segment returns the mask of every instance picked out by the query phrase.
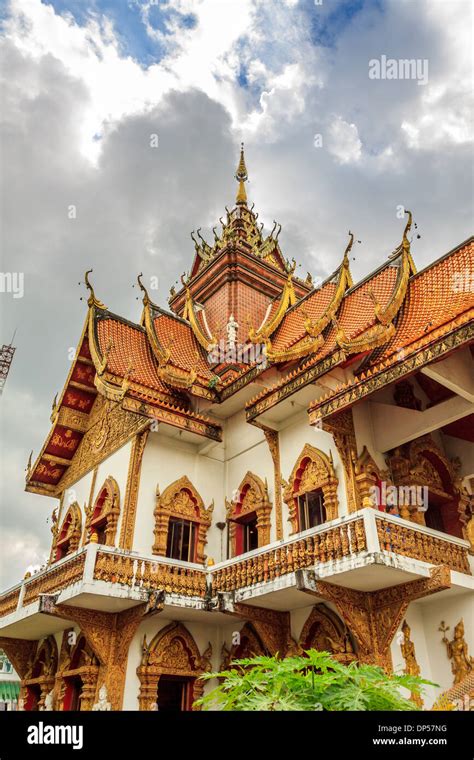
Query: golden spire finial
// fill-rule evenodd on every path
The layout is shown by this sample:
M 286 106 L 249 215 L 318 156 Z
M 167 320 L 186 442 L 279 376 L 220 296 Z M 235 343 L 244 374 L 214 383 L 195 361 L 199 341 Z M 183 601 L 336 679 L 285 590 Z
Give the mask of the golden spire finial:
M 247 168 L 246 167 L 244 153 L 244 144 L 241 142 L 240 160 L 236 171 L 235 178 L 239 182 L 239 186 L 236 198 L 236 203 L 246 205 L 247 203 L 247 197 L 245 188 L 244 184 L 248 178 Z

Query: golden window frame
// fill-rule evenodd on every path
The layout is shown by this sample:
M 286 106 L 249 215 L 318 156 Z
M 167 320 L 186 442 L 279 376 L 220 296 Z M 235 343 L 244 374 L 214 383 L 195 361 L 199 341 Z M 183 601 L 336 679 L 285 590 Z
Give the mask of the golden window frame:
M 154 542 L 151 553 L 162 556 L 166 556 L 167 544 L 170 518 L 174 518 L 188 520 L 197 524 L 197 540 L 196 563 L 204 563 L 205 557 L 204 551 L 207 541 L 207 532 L 211 522 L 214 502 L 206 509 L 200 495 L 187 476 L 183 476 L 169 485 L 161 494 L 158 487 L 156 493 L 156 503 L 154 511 L 155 526 L 154 531 Z
M 270 517 L 272 509 L 272 505 L 269 499 L 267 482 L 263 480 L 257 475 L 248 470 L 237 490 L 238 497 L 230 502 L 226 500 L 226 510 L 228 522 L 230 552 L 232 557 L 236 556 L 236 525 L 233 521 L 252 512 L 256 512 L 257 518 L 258 549 L 270 542 L 271 521 Z
M 319 489 L 323 491 L 324 505 L 326 512 L 326 522 L 338 518 L 338 506 L 337 489 L 339 481 L 335 473 L 332 455 L 328 456 L 322 451 L 306 443 L 293 468 L 289 479 L 284 488 L 283 498 L 289 509 L 289 521 L 291 525 L 291 534 L 299 533 L 298 512 L 298 497 L 308 492 Z

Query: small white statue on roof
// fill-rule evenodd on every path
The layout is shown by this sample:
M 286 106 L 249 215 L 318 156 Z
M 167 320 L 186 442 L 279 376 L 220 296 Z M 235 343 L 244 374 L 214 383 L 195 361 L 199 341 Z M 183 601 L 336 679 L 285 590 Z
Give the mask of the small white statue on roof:
M 230 347 L 234 347 L 236 343 L 237 335 L 237 331 L 239 326 L 234 317 L 232 313 L 229 318 L 228 322 L 226 326 L 226 330 L 228 339 L 228 343 Z

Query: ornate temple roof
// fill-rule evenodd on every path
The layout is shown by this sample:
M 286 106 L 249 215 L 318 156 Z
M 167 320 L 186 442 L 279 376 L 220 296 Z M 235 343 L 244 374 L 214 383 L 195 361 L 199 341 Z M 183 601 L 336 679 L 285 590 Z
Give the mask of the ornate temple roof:
M 410 252 L 411 213 L 407 211 L 408 219 L 399 245 L 380 267 L 355 285 L 349 271 L 349 255 L 354 239 L 352 232 L 337 270 L 318 287 L 294 277 L 296 262 L 287 261 L 279 248 L 277 222 L 265 238 L 256 211 L 248 207 L 245 186 L 248 176 L 242 147 L 236 174 L 238 189 L 234 208 L 226 211 L 226 219 L 212 246 L 195 237 L 195 256 L 189 275 L 182 278 L 183 288 L 171 295 L 169 312 L 152 302 L 139 274 L 138 282 L 143 294 L 143 310 L 138 324 L 110 312 L 95 294 L 87 271 L 85 281 L 89 291 L 88 312 L 74 361 L 61 394 L 53 401 L 52 428 L 36 461 L 27 467 L 27 488 L 42 493 L 57 493 L 71 479 L 81 455 L 81 441 L 88 434 L 98 407 L 104 400 L 141 419 L 138 430 L 153 418 L 217 441 L 222 437 L 219 424 L 196 411 L 198 398 L 209 404 L 219 404 L 269 370 L 267 365 L 276 365 L 281 372 L 278 380 L 247 402 L 247 417 L 251 421 L 267 408 L 339 365 L 353 365 L 353 379 L 312 404 L 309 417 L 313 420 L 352 402 L 377 387 L 370 380 L 406 360 L 463 325 L 469 325 L 471 333 L 461 340 L 472 340 L 473 287 L 455 287 L 456 277 L 472 270 L 474 247 L 473 237 L 417 274 Z M 232 315 L 240 347 L 264 347 L 266 362 L 218 355 L 230 345 L 226 328 Z

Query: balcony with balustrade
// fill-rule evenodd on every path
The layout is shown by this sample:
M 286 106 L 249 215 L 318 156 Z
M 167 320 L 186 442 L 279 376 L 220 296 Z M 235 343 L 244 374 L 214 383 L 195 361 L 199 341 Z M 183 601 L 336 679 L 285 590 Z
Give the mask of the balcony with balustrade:
M 52 597 L 58 603 L 110 612 L 119 612 L 138 604 L 156 604 L 157 597 L 171 615 L 191 616 L 217 610 L 217 597 L 220 592 L 234 592 L 235 601 L 282 610 L 287 610 L 307 605 L 307 597 L 298 589 L 297 570 L 310 569 L 321 580 L 360 591 L 375 591 L 419 578 L 428 578 L 434 566 L 445 565 L 451 570 L 451 586 L 461 592 L 474 588 L 468 542 L 370 508 L 366 508 L 349 516 L 336 519 L 280 542 L 276 542 L 208 567 L 155 555 L 146 556 L 96 544 L 90 544 L 26 579 L 0 596 L 0 635 L 33 638 L 50 633 L 53 622 L 60 629 L 65 623 L 47 616 L 47 601 Z

